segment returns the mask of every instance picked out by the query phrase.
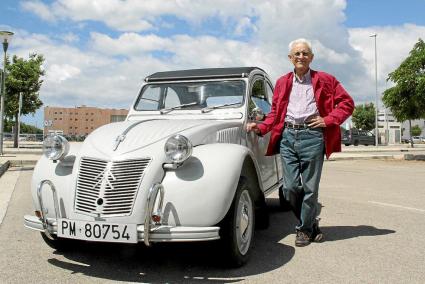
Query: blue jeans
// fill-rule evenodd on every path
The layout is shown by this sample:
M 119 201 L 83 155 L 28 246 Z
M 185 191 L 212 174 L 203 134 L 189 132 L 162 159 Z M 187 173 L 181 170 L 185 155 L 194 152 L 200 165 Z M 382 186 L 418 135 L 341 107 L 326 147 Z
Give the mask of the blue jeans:
M 324 158 L 324 141 L 322 128 L 307 129 L 295 129 L 285 128 L 283 132 L 280 147 L 280 153 L 282 158 L 283 168 L 283 192 L 286 200 L 290 203 L 295 215 L 299 220 L 299 225 L 295 228 L 304 232 L 311 233 L 318 214 L 318 192 Z

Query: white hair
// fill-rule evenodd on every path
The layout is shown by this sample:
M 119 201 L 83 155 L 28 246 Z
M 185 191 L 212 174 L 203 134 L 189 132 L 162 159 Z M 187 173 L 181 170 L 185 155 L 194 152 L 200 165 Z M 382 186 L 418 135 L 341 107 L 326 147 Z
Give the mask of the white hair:
M 303 44 L 307 45 L 310 50 L 311 53 L 313 53 L 312 46 L 311 42 L 308 40 L 304 38 L 301 38 L 294 40 L 290 42 L 288 46 L 289 50 L 290 53 L 292 49 L 296 44 Z

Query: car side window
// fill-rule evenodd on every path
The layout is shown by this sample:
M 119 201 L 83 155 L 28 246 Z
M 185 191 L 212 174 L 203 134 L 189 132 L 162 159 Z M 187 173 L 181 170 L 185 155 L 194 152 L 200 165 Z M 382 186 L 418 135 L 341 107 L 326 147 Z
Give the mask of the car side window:
M 272 102 L 273 94 L 274 94 L 272 86 L 267 82 L 266 82 L 265 86 L 266 84 L 267 96 L 268 94 L 267 98 L 269 103 L 271 104 Z
M 160 100 L 158 99 L 164 91 L 163 89 L 157 86 L 146 86 L 143 95 L 139 100 L 137 104 L 136 109 L 143 110 L 158 110 L 160 106 Z
M 250 115 L 255 108 L 259 108 L 264 114 L 268 114 L 270 112 L 271 106 L 269 101 L 268 100 L 268 90 L 266 90 L 266 88 L 265 83 L 263 79 L 257 79 L 252 86 L 251 93 L 251 95 L 249 105 L 249 111 Z

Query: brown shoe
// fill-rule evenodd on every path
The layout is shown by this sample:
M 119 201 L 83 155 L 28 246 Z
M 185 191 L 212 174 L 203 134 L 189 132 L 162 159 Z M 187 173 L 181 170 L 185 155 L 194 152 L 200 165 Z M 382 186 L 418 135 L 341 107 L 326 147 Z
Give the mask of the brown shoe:
M 322 242 L 324 240 L 324 236 L 317 223 L 316 222 L 313 226 L 313 230 L 311 235 L 310 237 L 310 241 L 313 242 Z
M 310 241 L 310 236 L 306 233 L 302 231 L 298 230 L 296 232 L 295 246 L 300 247 L 306 246 L 310 244 L 311 240 Z

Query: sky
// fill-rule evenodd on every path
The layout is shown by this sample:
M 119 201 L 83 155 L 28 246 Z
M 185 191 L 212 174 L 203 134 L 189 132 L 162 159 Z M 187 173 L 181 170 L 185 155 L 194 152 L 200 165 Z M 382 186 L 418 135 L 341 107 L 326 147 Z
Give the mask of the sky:
M 311 68 L 333 74 L 353 97 L 356 104 L 375 102 L 375 40 L 369 35 L 376 34 L 379 98 L 385 89 L 393 85 L 386 81 L 389 73 L 396 69 L 407 56 L 419 38 L 425 39 L 425 0 L 250 0 L 48 0 L 2 0 L 0 8 L 0 29 L 14 32 L 7 54 L 27 58 L 30 53 L 42 54 L 46 59 L 43 65 L 46 75 L 39 95 L 45 106 L 73 107 L 83 105 L 108 108 L 129 108 L 136 96 L 145 76 L 160 71 L 197 68 L 251 66 L 262 67 L 274 81 L 293 69 L 287 57 L 289 42 L 300 37 L 311 40 L 315 56 Z M 24 122 L 40 127 L 43 122 L 42 109 L 33 116 L 29 115 L 23 118 Z

